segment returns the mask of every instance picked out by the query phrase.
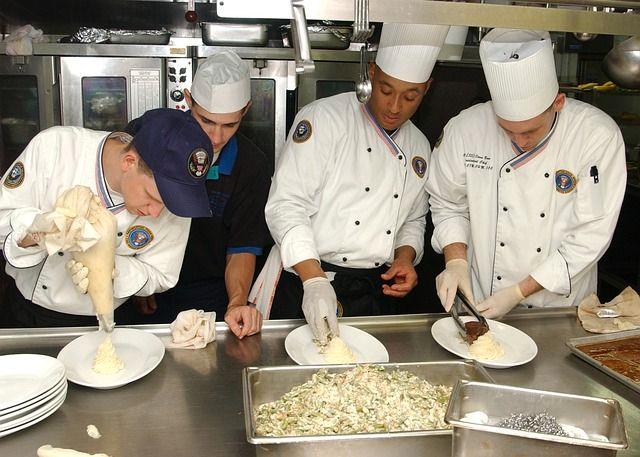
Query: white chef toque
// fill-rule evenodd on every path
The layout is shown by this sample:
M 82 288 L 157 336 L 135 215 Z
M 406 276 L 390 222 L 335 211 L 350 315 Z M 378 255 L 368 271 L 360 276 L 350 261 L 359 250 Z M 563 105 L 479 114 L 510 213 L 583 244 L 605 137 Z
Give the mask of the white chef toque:
M 249 67 L 234 51 L 222 50 L 210 56 L 198 67 L 192 83 L 191 94 L 193 98 L 202 108 L 211 113 L 232 113 L 244 108 L 250 100 L 251 93 Z
M 549 33 L 545 31 L 502 29 L 497 28 L 490 31 L 480 42 L 480 56 L 486 79 L 491 95 L 493 107 L 497 116 L 509 121 L 522 121 L 534 118 L 550 107 L 558 93 L 559 87 L 556 72 L 552 45 Z
M 400 80 L 413 83 L 422 83 L 429 79 L 442 45 L 449 30 L 449 26 L 420 24 L 384 23 L 376 58 L 376 64 L 385 73 Z

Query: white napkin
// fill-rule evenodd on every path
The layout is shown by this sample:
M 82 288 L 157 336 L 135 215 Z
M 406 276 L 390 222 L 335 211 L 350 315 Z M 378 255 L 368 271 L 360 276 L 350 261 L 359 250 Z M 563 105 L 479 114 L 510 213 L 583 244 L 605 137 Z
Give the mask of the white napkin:
M 216 313 L 193 309 L 191 310 L 183 311 L 178 314 L 175 321 L 170 324 L 172 341 L 166 345 L 173 348 L 198 349 L 204 348 L 210 342 L 215 340 L 215 323 Z
M 589 295 L 582 301 L 578 307 L 578 316 L 585 330 L 595 333 L 609 333 L 640 328 L 640 297 L 632 287 L 626 287 L 622 292 L 608 303 L 601 304 L 597 296 L 594 294 Z M 599 318 L 596 313 L 601 308 L 609 308 L 618 312 L 621 316 L 614 318 Z
M 74 186 L 61 194 L 58 198 L 53 211 L 37 215 L 27 232 L 41 234 L 39 244 L 44 247 L 50 255 L 60 251 L 85 251 L 95 244 L 100 238 L 100 234 L 94 229 L 91 223 L 95 216 L 90 210 L 92 201 L 97 198 L 87 186 Z
M 283 268 L 280 251 L 277 245 L 274 245 L 269 254 L 261 271 L 255 281 L 248 296 L 248 301 L 256 306 L 265 319 L 269 319 L 270 311 L 278 282 Z
M 42 41 L 42 37 L 43 31 L 40 29 L 36 29 L 30 25 L 25 25 L 11 33 L 6 39 L 6 55 L 33 55 L 33 48 L 32 43 Z

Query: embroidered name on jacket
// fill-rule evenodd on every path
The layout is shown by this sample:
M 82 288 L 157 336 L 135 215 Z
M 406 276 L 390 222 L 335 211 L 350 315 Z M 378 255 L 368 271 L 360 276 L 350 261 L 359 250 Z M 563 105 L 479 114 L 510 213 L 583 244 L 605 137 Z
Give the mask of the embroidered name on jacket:
M 214 191 L 209 193 L 209 202 L 211 211 L 213 216 L 218 217 L 222 217 L 227 204 L 230 197 L 230 195 L 222 192 Z
M 492 170 L 493 166 L 491 163 L 492 158 L 487 156 L 474 153 L 466 153 L 463 155 L 465 162 L 465 168 L 471 168 L 485 170 Z

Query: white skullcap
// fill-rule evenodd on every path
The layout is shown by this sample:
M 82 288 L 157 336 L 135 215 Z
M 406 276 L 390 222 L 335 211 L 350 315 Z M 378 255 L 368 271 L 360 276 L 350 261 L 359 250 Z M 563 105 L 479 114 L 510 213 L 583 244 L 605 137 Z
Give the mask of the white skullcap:
M 487 34 L 480 43 L 480 55 L 487 83 L 490 90 L 494 111 L 498 117 L 511 121 L 521 121 L 534 118 L 550 107 L 558 93 L 559 89 L 551 40 L 548 32 L 542 31 L 513 30 L 496 28 Z
M 222 50 L 207 58 L 203 63 L 198 66 L 192 85 L 191 94 L 196 103 L 210 113 L 230 113 L 238 111 L 246 106 L 251 97 L 250 77 L 248 65 L 234 52 L 226 50 Z
M 449 30 L 449 26 L 421 24 L 384 23 L 376 58 L 376 65 L 387 74 L 400 80 L 413 83 L 421 83 L 428 80 L 435 64 L 438 55 Z

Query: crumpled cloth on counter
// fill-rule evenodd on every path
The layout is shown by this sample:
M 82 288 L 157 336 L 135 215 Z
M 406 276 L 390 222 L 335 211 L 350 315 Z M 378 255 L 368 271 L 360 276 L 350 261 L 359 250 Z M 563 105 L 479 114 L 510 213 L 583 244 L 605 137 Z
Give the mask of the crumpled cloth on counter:
M 640 328 L 640 297 L 636 291 L 631 287 L 627 287 L 621 293 L 608 303 L 601 304 L 597 296 L 594 294 L 589 295 L 582 301 L 578 307 L 578 316 L 585 330 L 595 333 L 609 333 Z M 621 316 L 613 318 L 601 318 L 596 315 L 597 311 L 602 308 L 608 308 L 618 312 Z
M 198 349 L 204 348 L 207 344 L 215 340 L 215 323 L 216 313 L 193 309 L 191 310 L 183 311 L 178 314 L 175 320 L 170 325 L 172 341 L 166 345 L 171 348 Z
M 82 186 L 74 186 L 61 194 L 56 201 L 54 211 L 37 215 L 26 233 L 39 234 L 40 239 L 38 243 L 46 249 L 49 255 L 59 252 L 70 251 L 85 251 L 95 244 L 100 239 L 100 235 L 91 224 L 96 220 L 93 208 L 100 204 L 98 199 L 88 187 Z
M 6 47 L 6 55 L 33 55 L 33 42 L 39 42 L 43 40 L 42 36 L 44 32 L 40 29 L 36 29 L 30 25 L 25 25 L 14 31 L 5 39 Z

